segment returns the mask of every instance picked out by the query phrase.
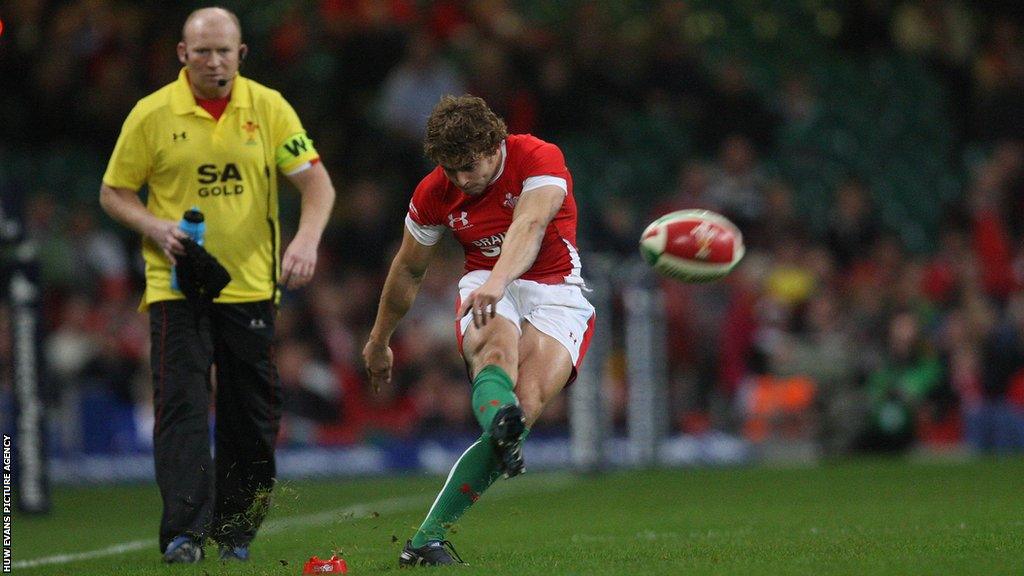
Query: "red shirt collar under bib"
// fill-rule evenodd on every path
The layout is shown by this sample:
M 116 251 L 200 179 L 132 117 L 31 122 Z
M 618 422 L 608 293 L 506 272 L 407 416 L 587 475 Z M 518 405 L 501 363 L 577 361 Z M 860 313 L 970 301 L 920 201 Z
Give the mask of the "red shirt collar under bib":
M 231 94 L 223 98 L 211 99 L 203 99 L 196 97 L 196 103 L 209 113 L 215 120 L 219 120 L 230 100 Z

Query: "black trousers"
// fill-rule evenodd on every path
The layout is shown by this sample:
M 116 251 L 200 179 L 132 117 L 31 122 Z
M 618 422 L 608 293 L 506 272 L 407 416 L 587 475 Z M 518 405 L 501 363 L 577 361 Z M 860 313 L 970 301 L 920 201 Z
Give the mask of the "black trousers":
M 163 511 L 160 527 L 160 551 L 164 551 L 171 540 L 184 533 L 199 538 L 211 537 L 222 544 L 232 546 L 246 545 L 253 539 L 266 514 L 276 473 L 274 448 L 280 421 L 283 400 L 273 356 L 275 306 L 269 301 L 234 304 L 212 304 L 199 314 L 186 301 L 164 301 L 150 305 L 151 359 L 155 414 L 154 443 L 156 477 L 163 501 Z M 211 379 L 215 374 L 215 456 L 211 457 L 209 426 Z

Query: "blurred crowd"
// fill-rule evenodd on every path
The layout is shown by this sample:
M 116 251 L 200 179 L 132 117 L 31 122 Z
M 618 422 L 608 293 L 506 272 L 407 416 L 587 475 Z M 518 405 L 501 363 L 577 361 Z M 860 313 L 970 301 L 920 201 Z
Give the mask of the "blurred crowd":
M 284 294 L 278 321 L 278 367 L 287 398 L 282 445 L 332 445 L 472 430 L 467 378 L 454 344 L 453 308 L 462 252 L 449 241 L 442 250 L 393 343 L 397 369 L 393 388 L 369 391 L 359 358 L 387 267 L 401 237 L 405 207 L 416 181 L 430 169 L 419 150 L 425 118 L 441 94 L 469 92 L 484 97 L 515 132 L 528 132 L 562 145 L 576 180 L 585 277 L 588 259 L 634 263 L 640 229 L 668 210 L 699 207 L 720 211 L 739 224 L 749 248 L 744 262 L 726 281 L 706 286 L 664 281 L 672 432 L 730 431 L 756 442 L 810 440 L 831 453 L 969 445 L 980 450 L 1024 450 L 1024 35 L 1012 2 L 937 0 L 773 3 L 773 10 L 750 2 L 723 16 L 711 1 L 314 0 L 224 3 L 239 12 L 251 53 L 241 72 L 282 92 L 296 108 L 335 180 L 340 195 L 324 240 L 316 280 L 306 289 Z M 45 283 L 47 387 L 57 450 L 96 452 L 145 450 L 151 433 L 147 323 L 136 310 L 143 281 L 138 242 L 100 214 L 95 199 L 103 169 L 123 120 L 137 99 L 173 79 L 179 67 L 173 53 L 187 9 L 197 3 L 13 0 L 0 7 L 5 29 L 0 41 L 0 190 L 24 196 L 26 230 L 39 243 Z M 807 134 L 830 119 L 843 118 L 829 62 L 860 62 L 870 71 L 892 59 L 913 65 L 934 89 L 903 104 L 939 128 L 905 134 L 883 110 L 862 120 L 867 134 L 894 132 L 864 163 L 870 165 L 951 143 L 903 173 L 879 172 L 840 155 L 839 169 L 813 182 L 788 167 L 820 162 Z M 617 426 L 625 419 L 623 341 L 617 309 L 602 381 Z M 559 432 L 567 425 L 564 400 L 546 413 L 539 429 Z M 298 200 L 284 191 L 283 224 L 294 227 Z M 845 150 L 858 147 L 856 131 L 835 136 L 826 145 Z M 10 366 L 9 331 L 0 329 L 0 364 Z M 793 60 L 764 61 L 765 45 Z M 938 171 L 949 175 L 942 190 L 930 188 Z M 748 31 L 750 45 L 736 44 L 735 27 Z M 935 215 L 930 226 L 919 226 L 918 213 Z M 889 84 L 911 81 L 894 74 Z
M 726 142 L 717 163 L 688 162 L 681 171 L 678 189 L 659 210 L 700 207 L 720 210 L 740 223 L 750 248 L 743 264 L 727 281 L 728 289 L 666 282 L 671 357 L 681 428 L 696 431 L 709 424 L 707 413 L 755 440 L 813 438 L 832 454 L 859 450 L 902 450 L 914 445 L 949 446 L 965 441 L 982 450 L 1021 449 L 1024 419 L 1024 238 L 1020 234 L 1024 149 L 1019 142 L 1000 142 L 992 155 L 973 167 L 962 201 L 948 207 L 933 252 L 910 254 L 900 241 L 899 230 L 882 222 L 868 187 L 853 177 L 839 185 L 822 234 L 812 234 L 793 208 L 792 192 L 786 182 L 762 178 L 749 146 L 740 139 Z

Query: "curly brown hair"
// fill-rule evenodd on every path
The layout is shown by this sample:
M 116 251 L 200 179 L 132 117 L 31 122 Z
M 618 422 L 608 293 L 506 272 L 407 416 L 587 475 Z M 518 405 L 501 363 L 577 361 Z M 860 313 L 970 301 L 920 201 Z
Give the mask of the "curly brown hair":
M 481 157 L 494 153 L 500 144 L 508 136 L 506 123 L 490 109 L 482 98 L 469 95 L 457 96 L 445 95 L 436 105 L 427 121 L 426 135 L 424 141 L 424 154 L 433 162 L 447 169 L 457 169 L 471 164 Z

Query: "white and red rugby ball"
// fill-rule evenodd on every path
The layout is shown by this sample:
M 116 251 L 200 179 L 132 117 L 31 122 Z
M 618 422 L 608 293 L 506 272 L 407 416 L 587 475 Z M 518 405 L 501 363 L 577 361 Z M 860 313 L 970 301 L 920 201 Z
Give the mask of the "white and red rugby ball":
M 734 224 L 722 215 L 704 209 L 691 209 L 668 213 L 651 223 L 641 235 L 640 250 L 647 263 L 657 272 L 668 277 L 688 282 L 709 282 L 726 276 L 741 260 L 745 252 L 742 234 Z

